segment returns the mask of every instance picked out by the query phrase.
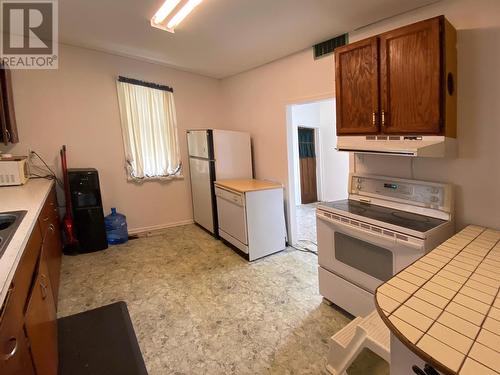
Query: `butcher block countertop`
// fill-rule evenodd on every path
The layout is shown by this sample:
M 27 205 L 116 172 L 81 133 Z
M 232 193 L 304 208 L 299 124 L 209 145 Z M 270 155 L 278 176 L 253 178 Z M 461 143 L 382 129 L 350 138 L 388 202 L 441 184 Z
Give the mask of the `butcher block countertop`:
M 45 201 L 50 192 L 54 182 L 50 180 L 42 179 L 30 179 L 24 186 L 0 187 L 0 212 L 5 212 L 26 210 L 27 212 L 13 236 L 4 253 L 0 258 L 0 308 L 3 303 L 24 249 L 37 222 L 37 219 L 43 207 Z
M 500 231 L 474 226 L 469 226 L 411 265 L 377 289 L 375 299 L 378 312 L 393 334 L 411 350 L 444 374 L 477 375 L 500 374 Z
M 224 188 L 232 190 L 238 192 L 243 193 L 255 191 L 281 188 L 284 187 L 280 184 L 269 181 L 260 180 L 252 179 L 229 179 L 227 180 L 219 180 L 215 182 L 215 185 Z

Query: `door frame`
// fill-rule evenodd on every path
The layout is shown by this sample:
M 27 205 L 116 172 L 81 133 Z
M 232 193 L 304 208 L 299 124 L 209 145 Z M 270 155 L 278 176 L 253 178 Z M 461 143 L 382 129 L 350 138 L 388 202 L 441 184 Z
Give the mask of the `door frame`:
M 286 102 L 285 104 L 286 124 L 285 122 L 286 130 L 287 154 L 288 178 L 285 194 L 286 222 L 287 222 L 287 237 L 289 245 L 294 245 L 298 239 L 297 234 L 296 203 L 296 196 L 297 192 L 295 187 L 296 171 L 294 163 L 294 140 L 298 143 L 298 133 L 294 132 L 294 126 L 292 120 L 292 106 L 297 105 L 319 102 L 329 100 L 334 100 L 334 111 L 335 109 L 335 97 L 334 93 L 327 93 L 325 94 L 309 97 L 300 98 Z M 321 200 L 322 188 L 322 170 L 317 170 L 317 176 L 320 180 L 318 187 L 318 199 Z M 319 147 L 319 129 L 318 129 L 316 141 L 316 147 Z M 321 164 L 317 157 L 317 168 Z

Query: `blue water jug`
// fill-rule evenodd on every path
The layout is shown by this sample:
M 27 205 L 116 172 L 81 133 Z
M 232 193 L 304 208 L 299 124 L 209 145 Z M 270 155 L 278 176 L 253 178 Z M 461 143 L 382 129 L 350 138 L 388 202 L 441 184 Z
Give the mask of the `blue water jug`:
M 105 224 L 107 239 L 108 244 L 112 245 L 124 243 L 128 241 L 128 231 L 127 227 L 126 216 L 122 214 L 116 212 L 116 208 L 111 208 L 111 213 L 105 217 Z

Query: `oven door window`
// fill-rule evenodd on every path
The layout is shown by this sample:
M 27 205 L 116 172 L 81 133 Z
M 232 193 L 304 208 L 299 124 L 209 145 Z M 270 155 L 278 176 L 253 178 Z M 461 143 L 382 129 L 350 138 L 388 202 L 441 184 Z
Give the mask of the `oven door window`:
M 334 239 L 335 245 L 335 257 L 338 261 L 358 270 L 375 278 L 382 281 L 388 281 L 393 275 L 393 257 L 391 251 L 369 243 L 346 235 L 335 231 Z

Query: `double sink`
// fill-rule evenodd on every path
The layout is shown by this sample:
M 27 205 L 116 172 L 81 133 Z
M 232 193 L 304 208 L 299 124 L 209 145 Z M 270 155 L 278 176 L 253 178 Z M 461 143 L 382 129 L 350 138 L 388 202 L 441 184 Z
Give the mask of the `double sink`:
M 27 211 L 14 211 L 8 212 L 0 213 L 0 257 L 2 256 L 9 243 L 20 224 Z

